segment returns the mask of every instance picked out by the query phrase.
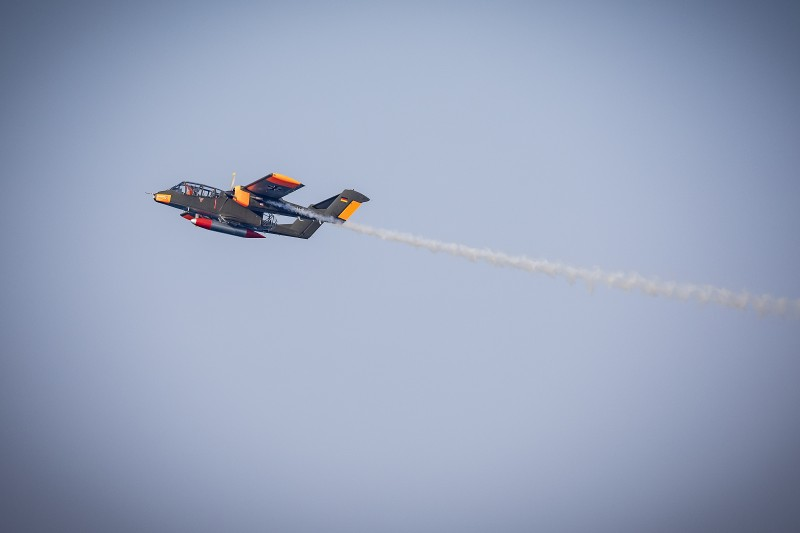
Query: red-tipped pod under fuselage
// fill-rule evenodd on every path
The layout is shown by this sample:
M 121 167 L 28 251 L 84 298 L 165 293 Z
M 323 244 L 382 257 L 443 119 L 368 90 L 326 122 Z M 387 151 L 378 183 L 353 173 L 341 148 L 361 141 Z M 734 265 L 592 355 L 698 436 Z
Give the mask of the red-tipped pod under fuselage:
M 205 229 L 239 237 L 246 238 L 264 238 L 264 235 L 248 229 L 235 227 L 212 219 L 199 217 L 193 217 L 188 214 L 184 214 L 181 216 L 196 226 Z

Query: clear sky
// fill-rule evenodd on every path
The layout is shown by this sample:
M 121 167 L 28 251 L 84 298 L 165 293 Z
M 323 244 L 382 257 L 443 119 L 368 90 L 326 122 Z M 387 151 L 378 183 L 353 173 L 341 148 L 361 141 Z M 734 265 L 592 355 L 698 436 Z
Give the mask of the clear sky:
M 6 193 L 3 209 L 0 344 L 0 530 L 166 531 L 512 531 L 595 532 L 799 530 L 800 494 L 800 321 L 598 287 L 591 294 L 583 285 L 436 254 L 325 226 L 309 242 L 278 237 L 249 241 L 197 229 L 144 194 L 190 179 L 227 189 L 233 170 L 241 183 L 278 171 L 307 185 L 288 199 L 307 205 L 353 187 L 371 197 L 353 221 L 509 253 L 792 298 L 800 298 L 800 60 L 800 14 L 791 2 L 486 2 L 91 3 L 4 2 L 0 18 L 0 156 Z

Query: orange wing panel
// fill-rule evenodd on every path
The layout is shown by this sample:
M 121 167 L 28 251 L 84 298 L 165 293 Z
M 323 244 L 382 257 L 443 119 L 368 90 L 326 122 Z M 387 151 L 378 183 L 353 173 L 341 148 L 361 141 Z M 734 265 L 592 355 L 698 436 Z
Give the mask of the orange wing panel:
M 290 177 L 274 173 L 272 173 L 244 187 L 248 191 L 261 197 L 274 198 L 280 198 L 302 187 L 302 183 Z
M 303 184 L 298 181 L 290 177 L 275 173 L 274 173 L 267 177 L 267 181 L 268 181 L 274 184 L 293 189 Z

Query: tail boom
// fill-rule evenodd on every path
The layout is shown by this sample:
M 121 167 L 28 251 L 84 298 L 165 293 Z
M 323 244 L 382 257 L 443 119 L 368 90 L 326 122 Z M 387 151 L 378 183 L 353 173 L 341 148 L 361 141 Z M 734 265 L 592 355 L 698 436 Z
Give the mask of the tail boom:
M 310 219 L 298 217 L 292 224 L 278 224 L 266 231 L 271 233 L 299 238 L 308 239 L 324 222 L 333 219 L 340 223 L 346 222 L 361 205 L 370 200 L 366 196 L 354 190 L 348 189 L 338 195 L 309 206 L 309 209 L 320 216 L 319 220 Z

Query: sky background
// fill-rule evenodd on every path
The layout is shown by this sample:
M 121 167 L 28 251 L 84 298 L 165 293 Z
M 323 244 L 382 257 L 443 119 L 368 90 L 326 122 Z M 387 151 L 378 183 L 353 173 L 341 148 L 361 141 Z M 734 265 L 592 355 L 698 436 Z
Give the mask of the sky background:
M 800 11 L 790 2 L 488 2 L 4 3 L 0 15 L 0 160 L 4 186 L 0 335 L 0 530 L 164 531 L 501 531 L 508 532 L 787 531 L 800 529 L 800 320 L 596 288 L 440 255 L 325 226 L 308 241 L 277 237 L 251 241 L 199 230 L 145 195 L 188 179 L 227 189 L 233 170 L 242 184 L 277 171 L 307 184 L 288 199 L 306 205 L 354 187 L 371 198 L 352 221 L 515 254 L 792 298 L 800 298 L 800 60 Z

